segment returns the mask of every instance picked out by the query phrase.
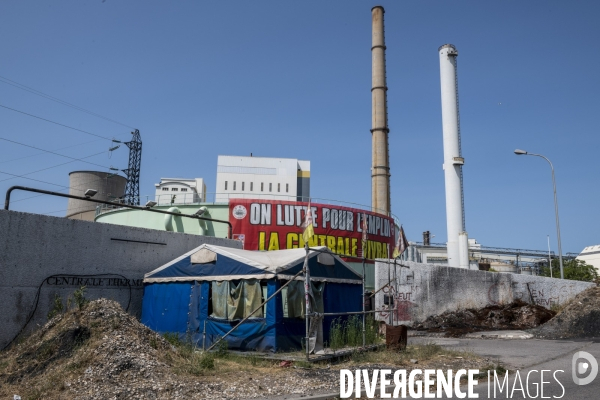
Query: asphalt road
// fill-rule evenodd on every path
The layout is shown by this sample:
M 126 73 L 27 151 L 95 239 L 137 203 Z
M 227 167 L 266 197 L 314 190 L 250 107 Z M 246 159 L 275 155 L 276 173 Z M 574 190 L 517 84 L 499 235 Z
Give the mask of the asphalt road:
M 478 399 L 503 399 L 560 398 L 569 400 L 590 399 L 600 399 L 600 372 L 592 383 L 581 386 L 574 383 L 572 376 L 572 360 L 575 353 L 582 351 L 589 353 L 600 363 L 600 340 L 589 339 L 584 341 L 527 339 L 523 340 L 489 339 L 462 339 L 423 337 L 409 337 L 409 344 L 436 343 L 447 348 L 470 351 L 490 359 L 510 370 L 508 383 L 501 392 L 497 385 L 495 395 L 493 377 L 490 385 L 483 379 L 475 388 L 474 393 L 478 395 Z M 298 400 L 325 400 L 339 397 L 339 392 L 308 397 L 298 398 Z M 551 372 L 544 372 L 543 394 L 541 390 L 541 370 Z M 517 369 L 521 379 L 515 383 Z M 288 395 L 281 397 L 287 399 L 295 399 Z M 530 371 L 530 378 L 527 383 L 527 376 Z M 519 382 L 521 382 L 523 391 L 520 390 Z M 561 370 L 565 372 L 555 372 Z
M 572 376 L 572 360 L 575 353 L 579 351 L 588 352 L 600 363 L 600 340 L 587 341 L 545 340 L 530 339 L 526 340 L 449 339 L 440 338 L 414 338 L 412 343 L 435 342 L 445 347 L 469 350 L 481 355 L 495 359 L 510 370 L 508 386 L 501 394 L 497 385 L 495 396 L 493 377 L 490 385 L 485 382 L 476 386 L 475 393 L 479 395 L 479 399 L 509 398 L 518 399 L 541 398 L 586 399 L 600 399 L 600 374 L 589 384 L 580 386 L 574 383 Z M 544 385 L 543 398 L 540 391 L 542 370 L 552 371 L 544 373 Z M 515 370 L 519 370 L 523 392 L 518 380 L 515 385 Z M 531 370 L 529 385 L 527 385 L 526 377 Z M 564 370 L 555 374 L 558 383 L 553 376 L 555 371 Z

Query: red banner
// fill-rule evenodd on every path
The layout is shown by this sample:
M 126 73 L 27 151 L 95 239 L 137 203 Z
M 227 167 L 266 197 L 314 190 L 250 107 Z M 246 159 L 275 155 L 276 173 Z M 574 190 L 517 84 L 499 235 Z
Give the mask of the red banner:
M 363 252 L 366 259 L 389 258 L 392 254 L 395 238 L 395 228 L 393 219 L 379 214 L 357 209 L 333 205 L 311 203 L 315 235 L 309 241 L 309 247 L 326 246 L 333 252 L 341 255 L 346 258 L 363 258 Z M 246 250 L 277 250 L 304 247 L 301 226 L 305 218 L 307 203 L 272 200 L 230 199 L 229 206 L 230 215 L 229 219 L 233 226 L 233 238 L 242 241 Z M 367 240 L 364 250 L 362 243 L 364 218 L 367 222 Z

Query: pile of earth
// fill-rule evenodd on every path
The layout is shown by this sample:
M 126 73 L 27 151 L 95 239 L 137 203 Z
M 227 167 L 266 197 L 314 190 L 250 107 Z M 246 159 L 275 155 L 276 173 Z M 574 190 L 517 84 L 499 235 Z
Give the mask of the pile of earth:
M 242 362 L 228 355 L 218 358 L 203 354 L 169 336 L 175 345 L 142 324 L 133 316 L 124 311 L 116 301 L 100 299 L 88 303 L 82 309 L 76 308 L 56 316 L 28 337 L 18 339 L 10 348 L 0 351 L 0 399 L 7 399 L 17 395 L 24 399 L 87 399 L 91 400 L 118 399 L 231 399 L 297 395 L 304 396 L 320 392 L 334 392 L 339 384 L 339 370 L 318 368 L 318 380 L 315 379 L 316 370 L 300 368 L 279 368 L 280 360 L 260 360 L 244 356 Z
M 160 336 L 139 323 L 135 318 L 124 311 L 118 303 L 110 300 L 102 299 L 88 303 L 82 310 L 74 309 L 53 318 L 39 330 L 0 354 L 0 398 L 17 394 L 24 398 L 122 398 L 137 395 L 153 398 L 152 380 L 165 380 L 165 388 L 174 393 L 180 382 L 173 378 L 169 379 L 168 367 L 169 355 L 174 353 L 173 346 Z
M 592 287 L 576 295 L 574 299 L 569 302 L 557 313 L 555 317 L 540 327 L 530 330 L 529 332 L 540 338 L 556 339 L 567 338 L 596 338 L 600 337 L 600 287 Z
M 439 315 L 429 317 L 424 321 L 414 326 L 415 330 L 425 330 L 429 332 L 436 332 L 445 333 L 445 337 L 458 337 L 468 333 L 493 330 L 521 330 L 534 328 L 550 320 L 557 313 L 537 305 L 532 305 L 518 300 L 506 305 L 492 305 L 477 309 L 467 309 L 455 311 L 449 311 Z

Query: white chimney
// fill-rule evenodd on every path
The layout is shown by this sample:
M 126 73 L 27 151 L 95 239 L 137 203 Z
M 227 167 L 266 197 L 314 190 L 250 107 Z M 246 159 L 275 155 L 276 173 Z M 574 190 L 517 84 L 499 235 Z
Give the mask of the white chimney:
M 443 135 L 444 161 L 443 167 L 445 176 L 447 231 L 448 240 L 447 244 L 448 262 L 451 267 L 469 268 L 468 251 L 468 238 L 465 226 L 462 165 L 464 164 L 461 149 L 457 81 L 457 59 L 458 53 L 455 47 L 449 43 L 439 47 Z

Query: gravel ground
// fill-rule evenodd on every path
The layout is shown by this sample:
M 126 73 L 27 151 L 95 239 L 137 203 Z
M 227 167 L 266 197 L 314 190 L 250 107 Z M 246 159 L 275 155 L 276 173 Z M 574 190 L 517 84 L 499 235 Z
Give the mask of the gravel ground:
M 123 311 L 119 304 L 113 301 L 102 299 L 89 303 L 82 311 L 73 310 L 55 317 L 37 332 L 12 348 L 0 353 L 0 398 L 10 398 L 17 393 L 24 399 L 223 399 L 278 398 L 300 397 L 320 393 L 331 393 L 339 390 L 339 368 L 362 369 L 387 368 L 391 369 L 436 368 L 483 368 L 491 364 L 488 360 L 469 356 L 461 357 L 445 354 L 432 354 L 429 361 L 409 362 L 406 354 L 387 352 L 366 354 L 334 365 L 320 364 L 305 368 L 303 363 L 293 363 L 288 367 L 280 367 L 280 361 L 251 359 L 244 359 L 238 356 L 228 356 L 220 358 L 209 357 L 213 367 L 203 366 L 202 360 L 206 361 L 200 353 L 190 352 L 185 355 L 181 347 L 176 347 Z M 362 357 L 363 363 L 355 360 Z

